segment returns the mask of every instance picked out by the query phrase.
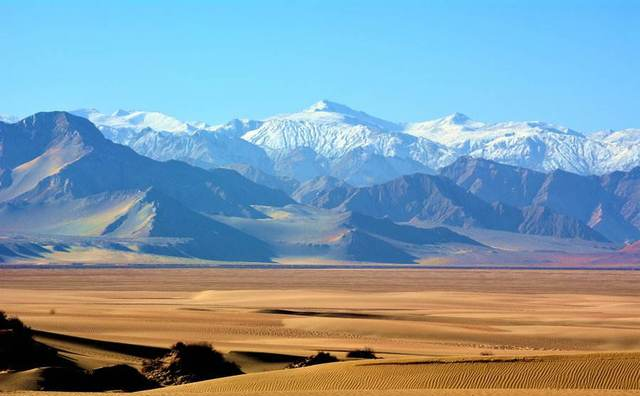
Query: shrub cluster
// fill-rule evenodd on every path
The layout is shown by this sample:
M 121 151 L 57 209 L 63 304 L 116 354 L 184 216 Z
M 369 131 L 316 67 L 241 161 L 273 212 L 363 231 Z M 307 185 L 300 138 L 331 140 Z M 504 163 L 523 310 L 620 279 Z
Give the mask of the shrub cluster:
M 362 349 L 358 349 L 351 351 L 350 351 L 346 354 L 347 358 L 368 359 L 377 359 L 377 357 L 372 349 L 368 348 L 364 348 Z
M 180 384 L 241 374 L 243 374 L 242 370 L 234 363 L 225 360 L 222 354 L 217 351 L 209 344 L 204 343 L 200 344 L 186 344 L 179 342 L 172 346 L 171 350 L 162 357 L 147 361 L 143 365 L 142 371 L 147 378 L 164 386 Z
M 4 312 L 0 311 L 0 370 L 21 370 L 55 364 L 57 353 L 55 349 L 46 346 L 34 340 L 31 329 L 23 324 L 19 319 L 8 317 Z
M 339 360 L 336 357 L 326 352 L 321 352 L 310 356 L 299 362 L 296 362 L 289 365 L 288 368 L 295 368 L 306 367 L 320 364 L 336 362 Z

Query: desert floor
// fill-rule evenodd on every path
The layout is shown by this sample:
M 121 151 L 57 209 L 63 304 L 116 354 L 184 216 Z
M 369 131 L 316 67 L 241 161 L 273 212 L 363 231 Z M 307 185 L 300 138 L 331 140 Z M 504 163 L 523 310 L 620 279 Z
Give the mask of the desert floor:
M 0 308 L 38 330 L 98 340 L 168 348 L 175 341 L 208 341 L 251 374 L 150 391 L 155 394 L 215 393 L 233 395 L 305 395 L 328 394 L 338 395 L 421 394 L 446 395 L 605 395 L 640 394 L 640 271 L 452 270 L 343 270 L 103 269 L 0 270 Z M 59 348 L 86 368 L 122 362 L 139 366 L 141 357 L 75 339 L 64 339 L 42 333 L 39 339 Z M 282 370 L 290 356 L 305 356 L 324 349 L 344 359 L 347 350 L 372 347 L 382 359 L 371 361 L 348 361 L 300 369 Z

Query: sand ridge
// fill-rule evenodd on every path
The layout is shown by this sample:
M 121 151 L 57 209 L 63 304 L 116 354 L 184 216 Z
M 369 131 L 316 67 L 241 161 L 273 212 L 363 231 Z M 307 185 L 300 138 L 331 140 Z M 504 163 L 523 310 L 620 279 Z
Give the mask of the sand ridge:
M 285 370 L 231 377 L 175 387 L 175 391 L 182 393 L 251 392 L 288 391 L 373 389 L 378 390 L 403 389 L 605 389 L 640 390 L 640 356 L 636 354 L 601 354 L 595 355 L 531 357 L 524 358 L 436 359 L 390 359 L 371 361 L 344 362 L 290 370 Z M 164 390 L 153 390 L 149 394 L 160 393 Z

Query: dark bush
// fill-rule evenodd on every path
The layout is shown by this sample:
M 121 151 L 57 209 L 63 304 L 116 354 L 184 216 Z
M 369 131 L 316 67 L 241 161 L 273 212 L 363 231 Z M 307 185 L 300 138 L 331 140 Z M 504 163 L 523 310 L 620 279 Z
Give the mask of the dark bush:
M 41 391 L 72 391 L 79 392 L 95 390 L 91 386 L 87 372 L 77 367 L 42 367 L 41 378 L 38 384 Z
M 0 370 L 23 370 L 35 368 L 41 368 L 41 378 L 38 384 L 42 391 L 106 391 L 111 390 L 134 391 L 148 389 L 158 386 L 134 368 L 123 364 L 86 371 L 78 367 L 72 362 L 59 356 L 54 348 L 49 347 L 34 340 L 31 329 L 24 325 L 18 318 L 9 318 L 4 312 L 0 311 Z
M 225 360 L 222 354 L 218 352 L 209 344 L 186 344 L 179 342 L 173 346 L 169 352 L 162 357 L 144 362 L 142 371 L 147 378 L 162 385 L 174 385 L 241 374 L 244 374 L 235 363 Z
M 368 348 L 364 348 L 362 349 L 358 349 L 351 351 L 350 351 L 346 354 L 347 358 L 368 359 L 377 359 L 377 357 L 372 349 Z
M 60 391 L 93 392 L 116 391 L 124 391 L 129 392 L 150 389 L 159 386 L 145 377 L 139 371 L 132 367 L 124 364 L 118 364 L 120 365 L 108 366 L 86 371 L 77 367 L 48 367 L 42 369 L 42 378 L 39 384 L 40 390 L 47 391 Z
M 320 352 L 315 355 L 310 356 L 306 358 L 302 361 L 293 363 L 287 367 L 291 368 L 297 368 L 310 366 L 327 363 L 337 362 L 338 360 L 336 357 L 326 352 Z
M 117 390 L 129 392 L 150 389 L 159 385 L 147 378 L 136 369 L 126 364 L 119 364 L 112 366 L 108 366 L 94 369 L 88 372 L 89 377 L 88 381 L 93 391 L 100 391 Z
M 55 350 L 35 341 L 32 336 L 30 328 L 24 325 L 19 319 L 8 317 L 4 312 L 0 311 L 0 370 L 23 370 L 48 365 L 52 365 L 56 362 L 57 354 Z

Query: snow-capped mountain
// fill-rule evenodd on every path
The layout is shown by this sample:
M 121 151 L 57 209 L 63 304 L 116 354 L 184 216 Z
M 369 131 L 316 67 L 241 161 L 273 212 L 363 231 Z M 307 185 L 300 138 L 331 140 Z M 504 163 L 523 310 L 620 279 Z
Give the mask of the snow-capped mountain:
M 15 124 L 0 123 L 0 232 L 22 232 L 93 237 L 144 238 L 155 237 L 184 238 L 177 250 L 153 250 L 157 253 L 206 258 L 242 260 L 240 256 L 262 261 L 274 255 L 265 243 L 213 220 L 210 216 L 217 215 L 263 218 L 264 214 L 254 209 L 254 205 L 283 206 L 293 202 L 285 193 L 253 183 L 233 171 L 222 169 L 208 171 L 176 161 L 159 162 L 137 154 L 130 148 L 108 141 L 89 120 L 63 112 L 47 112 L 32 115 Z M 150 249 L 158 249 L 157 245 L 146 247 Z
M 628 170 L 640 164 L 640 129 L 603 132 L 586 135 L 571 129 L 539 121 L 487 123 L 473 120 L 463 114 L 457 113 L 435 120 L 411 123 L 402 123 L 387 121 L 337 103 L 323 100 L 300 112 L 275 116 L 262 120 L 233 120 L 226 124 L 214 126 L 201 122 L 184 122 L 158 112 L 118 111 L 110 115 L 93 110 L 79 110 L 73 113 L 90 119 L 110 140 L 128 145 L 139 153 L 158 160 L 180 159 L 205 168 L 225 166 L 237 163 L 247 164 L 266 173 L 294 178 L 302 182 L 318 176 L 335 176 L 357 186 L 384 182 L 405 174 L 417 172 L 432 173 L 462 156 L 470 156 L 545 172 L 560 169 L 580 174 L 602 174 L 616 170 Z
M 590 137 L 607 143 L 619 145 L 634 145 L 640 143 L 640 129 L 630 128 L 632 129 L 625 129 L 617 131 L 602 131 L 596 132 L 590 135 Z
M 370 184 L 390 180 L 407 172 L 433 172 L 454 159 L 447 148 L 424 138 L 409 135 L 402 132 L 402 125 L 380 119 L 342 105 L 324 100 L 317 103 L 302 112 L 272 117 L 265 120 L 259 127 L 244 134 L 242 138 L 264 149 L 275 163 L 274 168 L 285 170 L 283 175 L 301 179 L 305 181 L 315 177 L 326 175 L 336 176 L 356 185 Z
M 623 129 L 625 130 L 602 132 L 598 132 L 591 135 L 591 137 L 604 143 L 610 150 L 610 155 L 605 167 L 605 171 L 628 170 L 640 165 L 640 129 Z
M 559 169 L 581 174 L 602 173 L 610 170 L 606 160 L 611 156 L 611 148 L 606 143 L 588 137 L 570 129 L 543 122 L 505 122 L 490 124 L 474 121 L 462 114 L 457 113 L 437 120 L 408 124 L 404 132 L 441 143 L 454 151 L 456 156 L 469 156 L 488 159 L 507 164 L 546 172 Z
M 304 111 L 287 115 L 272 117 L 264 121 L 257 129 L 247 132 L 242 138 L 265 149 L 272 158 L 279 158 L 301 148 L 308 148 L 330 161 L 338 159 L 356 149 L 367 153 L 419 162 L 433 171 L 451 160 L 448 149 L 432 141 L 402 133 L 402 125 L 379 119 L 362 112 L 355 111 L 345 106 L 327 101 L 320 101 Z
M 235 120 L 223 125 L 212 126 L 203 122 L 186 123 L 158 112 L 127 111 L 119 110 L 109 116 L 94 109 L 80 109 L 71 113 L 88 119 L 94 123 L 107 138 L 117 143 L 129 146 L 138 153 L 157 160 L 181 160 L 205 168 L 214 168 L 237 163 L 247 164 L 271 172 L 271 162 L 263 149 L 239 138 L 243 133 L 257 126 L 256 122 Z
M 336 175 L 356 185 L 370 184 L 390 180 L 408 172 L 434 172 L 454 159 L 447 148 L 426 139 L 401 133 L 402 125 L 380 119 L 333 102 L 322 101 L 301 112 L 271 117 L 263 121 L 243 120 L 233 120 L 223 125 L 213 126 L 203 123 L 186 123 L 160 113 L 132 111 L 120 111 L 107 115 L 94 110 L 77 110 L 72 113 L 90 119 L 111 141 L 130 146 L 138 153 L 159 160 L 178 159 L 206 168 L 225 166 L 241 163 L 250 165 L 262 171 L 303 181 L 323 175 Z
M 121 129 L 127 129 L 139 131 L 149 128 L 158 131 L 162 131 L 176 133 L 192 133 L 198 130 L 205 130 L 214 129 L 215 127 L 202 122 L 192 123 L 184 122 L 170 116 L 157 112 L 136 111 L 118 110 L 111 114 L 104 114 L 95 109 L 79 109 L 71 112 L 71 113 L 88 119 L 93 123 L 104 128 Z
M 0 114 L 0 122 L 10 123 L 14 123 L 19 121 L 19 117 L 17 117 L 9 115 L 4 114 Z

